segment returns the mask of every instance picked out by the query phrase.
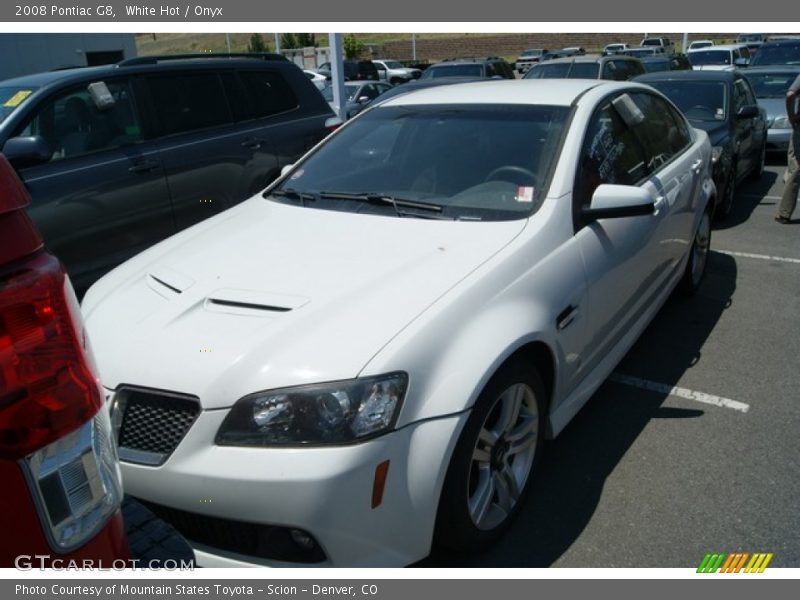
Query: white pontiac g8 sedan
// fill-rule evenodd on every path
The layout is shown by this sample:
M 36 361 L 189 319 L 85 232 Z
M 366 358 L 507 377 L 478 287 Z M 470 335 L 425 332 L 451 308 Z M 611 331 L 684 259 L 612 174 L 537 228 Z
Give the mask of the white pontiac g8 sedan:
M 659 92 L 639 84 L 585 80 L 485 81 L 433 88 L 398 96 L 360 115 L 315 147 L 266 191 L 151 248 L 110 273 L 88 292 L 83 308 L 112 411 L 126 490 L 173 524 L 193 543 L 200 565 L 398 566 L 425 558 L 434 542 L 461 550 L 479 549 L 499 537 L 512 522 L 530 487 L 544 439 L 557 435 L 611 372 L 677 286 L 690 293 L 701 284 L 706 266 L 714 199 L 709 141 Z

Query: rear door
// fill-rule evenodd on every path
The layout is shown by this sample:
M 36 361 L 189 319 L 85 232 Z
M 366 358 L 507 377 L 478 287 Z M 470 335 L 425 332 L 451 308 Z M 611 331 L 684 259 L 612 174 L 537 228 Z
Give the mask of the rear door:
M 143 128 L 141 106 L 134 93 L 135 81 L 128 78 L 105 79 L 107 88 L 114 100 L 113 105 L 99 110 L 88 91 L 89 81 L 55 93 L 40 104 L 29 109 L 15 133 L 20 136 L 39 135 L 45 139 L 53 152 L 48 162 L 19 169 L 19 173 L 29 190 L 33 200 L 29 213 L 42 233 L 48 248 L 64 262 L 76 288 L 80 292 L 108 270 L 175 231 L 172 211 L 163 168 L 156 144 L 148 139 Z
M 152 110 L 157 117 L 160 135 L 158 143 L 173 206 L 177 228 L 183 229 L 240 202 L 259 189 L 262 183 L 275 176 L 278 166 L 272 144 L 248 113 L 248 107 L 228 100 L 228 94 L 237 98 L 236 87 L 226 92 L 223 78 L 228 84 L 232 75 L 216 70 L 204 69 L 191 71 L 163 72 L 146 75 Z M 240 86 L 238 96 L 243 93 Z

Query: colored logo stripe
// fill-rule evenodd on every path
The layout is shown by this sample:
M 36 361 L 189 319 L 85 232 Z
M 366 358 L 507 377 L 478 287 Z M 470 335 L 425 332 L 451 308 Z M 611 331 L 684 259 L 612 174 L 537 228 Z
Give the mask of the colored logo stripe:
M 721 573 L 740 573 L 743 568 L 745 573 L 763 573 L 773 556 L 773 553 L 756 553 L 752 554 L 744 552 L 745 553 L 707 553 L 704 557 L 697 569 L 696 573 L 713 573 L 718 571 Z

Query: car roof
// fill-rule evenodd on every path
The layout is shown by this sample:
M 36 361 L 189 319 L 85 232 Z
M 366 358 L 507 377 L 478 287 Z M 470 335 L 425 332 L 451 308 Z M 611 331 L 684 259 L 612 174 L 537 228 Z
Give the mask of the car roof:
M 381 104 L 381 106 L 394 106 L 428 104 L 503 104 L 569 106 L 590 90 L 600 87 L 610 92 L 631 87 L 630 82 L 621 82 L 587 79 L 540 79 L 526 80 L 489 80 L 471 83 L 466 83 L 428 88 L 400 95 Z
M 636 82 L 646 83 L 650 81 L 679 80 L 702 81 L 733 81 L 736 77 L 742 75 L 739 70 L 734 69 L 725 71 L 715 70 L 690 70 L 662 72 L 657 72 L 640 75 L 635 78 Z
M 276 68 L 300 68 L 286 60 L 261 60 L 254 57 L 224 56 L 217 57 L 210 55 L 206 57 L 178 58 L 160 61 L 158 57 L 152 57 L 143 56 L 116 64 L 88 67 L 82 67 L 70 68 L 27 75 L 5 80 L 0 83 L 4 86 L 27 87 L 43 87 L 53 84 L 67 84 L 93 78 L 145 72 L 155 72 L 188 67 L 200 69 L 205 68 L 232 67 L 257 67 L 267 65 Z
M 544 66 L 549 64 L 570 63 L 592 63 L 619 59 L 633 61 L 638 60 L 634 57 L 623 55 L 604 56 L 596 55 L 581 55 L 579 56 L 570 56 L 552 59 L 539 65 Z

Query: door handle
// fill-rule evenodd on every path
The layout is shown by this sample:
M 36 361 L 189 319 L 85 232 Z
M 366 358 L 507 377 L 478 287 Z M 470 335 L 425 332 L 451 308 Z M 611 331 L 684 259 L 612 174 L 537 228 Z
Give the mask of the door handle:
M 135 163 L 130 167 L 128 169 L 129 172 L 136 173 L 142 173 L 151 171 L 159 167 L 160 163 L 156 161 L 146 160 Z
M 260 148 L 264 142 L 263 140 L 253 138 L 249 138 L 241 143 L 241 146 L 256 150 L 260 149 Z
M 701 159 L 697 159 L 691 166 L 691 170 L 695 171 L 694 172 L 699 174 L 700 170 L 703 165 L 703 160 Z

